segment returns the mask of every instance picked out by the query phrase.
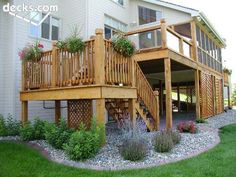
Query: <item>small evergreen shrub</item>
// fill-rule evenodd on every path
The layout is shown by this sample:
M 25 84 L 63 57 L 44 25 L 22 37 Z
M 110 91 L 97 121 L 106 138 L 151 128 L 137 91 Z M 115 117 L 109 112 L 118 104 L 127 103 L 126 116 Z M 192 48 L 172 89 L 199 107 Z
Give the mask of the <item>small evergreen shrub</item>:
M 205 123 L 206 122 L 205 119 L 201 118 L 197 118 L 199 119 L 196 119 L 196 123 Z
M 153 142 L 154 150 L 157 152 L 168 152 L 172 150 L 170 149 L 172 149 L 174 145 L 171 134 L 166 131 L 161 131 L 160 134 L 158 134 L 154 137 Z
M 120 152 L 122 157 L 126 160 L 135 161 L 139 161 L 145 158 L 145 157 L 147 153 L 147 145 L 144 140 L 133 138 L 135 139 L 129 139 L 124 141 L 120 148 Z
M 114 50 L 119 53 L 125 57 L 130 57 L 134 55 L 135 51 L 135 45 L 130 41 L 126 38 L 121 36 L 116 37 L 118 38 L 113 39 L 112 43 L 113 45 Z
M 59 126 L 57 126 L 53 123 L 46 123 L 45 126 L 45 138 L 47 142 L 57 149 L 61 149 L 63 148 L 63 144 L 67 143 L 70 137 L 73 132 L 73 130 L 68 128 L 66 122 L 63 120 L 60 121 Z
M 6 123 L 3 116 L 1 114 L 0 117 L 0 136 L 6 136 L 7 132 Z
M 86 128 L 83 124 L 81 124 L 79 130 L 78 130 L 72 134 L 69 140 L 69 142 L 64 145 L 64 149 L 71 159 L 76 160 L 83 160 L 88 159 L 95 156 L 98 152 L 101 147 L 104 143 L 105 141 L 104 126 L 98 126 L 97 127 L 96 122 L 94 118 L 90 129 L 88 131 Z
M 178 129 L 180 133 L 190 133 L 194 134 L 197 133 L 197 128 L 195 123 L 191 121 L 187 122 L 180 122 L 182 123 L 178 124 L 177 129 Z
M 9 114 L 6 121 L 6 136 L 14 136 L 19 135 L 20 131 L 21 124 L 20 123 L 20 122 L 15 119 L 13 119 L 12 115 Z
M 20 136 L 23 141 L 29 141 L 34 140 L 34 128 L 32 124 L 30 123 L 32 122 L 28 122 L 24 124 L 20 129 Z

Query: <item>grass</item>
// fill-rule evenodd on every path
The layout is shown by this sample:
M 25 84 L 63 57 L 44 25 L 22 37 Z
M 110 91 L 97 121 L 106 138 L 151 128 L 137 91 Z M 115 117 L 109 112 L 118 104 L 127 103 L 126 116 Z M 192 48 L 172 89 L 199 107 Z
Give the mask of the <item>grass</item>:
M 96 177 L 121 177 L 125 176 L 130 177 L 134 176 L 143 177 L 179 177 L 236 177 L 236 124 L 222 128 L 220 133 L 221 143 L 216 147 L 211 150 L 196 157 L 175 163 L 153 168 L 137 170 L 126 170 L 113 172 L 107 171 L 101 171 L 85 170 L 69 167 L 54 163 L 46 159 L 33 149 L 24 144 L 19 144 L 12 142 L 0 142 L 0 177 L 73 177 L 89 177 L 87 176 Z

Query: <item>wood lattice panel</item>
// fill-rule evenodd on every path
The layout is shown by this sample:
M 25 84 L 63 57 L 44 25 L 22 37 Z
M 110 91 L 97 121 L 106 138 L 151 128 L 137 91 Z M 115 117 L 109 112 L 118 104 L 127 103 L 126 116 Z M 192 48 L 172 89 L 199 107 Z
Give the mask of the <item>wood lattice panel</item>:
M 213 88 L 213 77 L 211 75 L 201 72 L 200 93 L 200 97 L 201 113 L 201 117 L 206 118 L 214 115 L 214 105 Z
M 71 100 L 69 101 L 68 102 L 68 123 L 69 127 L 74 128 L 78 128 L 81 123 L 85 124 L 87 126 L 85 127 L 90 127 L 92 118 L 92 100 Z
M 218 114 L 223 112 L 223 88 L 222 79 L 220 79 L 216 78 L 215 82 L 215 86 L 216 90 L 215 88 L 216 94 L 216 113 Z

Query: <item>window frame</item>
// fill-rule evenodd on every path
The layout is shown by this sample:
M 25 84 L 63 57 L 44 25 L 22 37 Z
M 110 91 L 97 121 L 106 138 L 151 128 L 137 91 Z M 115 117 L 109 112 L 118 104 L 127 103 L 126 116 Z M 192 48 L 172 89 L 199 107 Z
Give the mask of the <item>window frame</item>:
M 158 10 L 143 6 L 142 5 L 138 5 L 137 8 L 138 16 L 137 14 L 138 19 L 137 22 L 138 20 L 138 25 L 141 26 L 145 26 L 155 24 L 156 22 L 160 22 L 160 21 L 163 16 L 163 11 Z M 156 13 L 156 21 L 142 24 L 140 24 L 140 17 L 139 10 L 140 8 L 144 8 L 155 11 Z M 161 15 L 161 17 L 158 21 L 157 17 L 157 13 L 158 11 Z
M 29 32 L 29 37 L 34 38 L 35 38 L 47 41 L 53 41 L 52 38 L 52 18 L 57 19 L 59 24 L 58 33 L 58 40 L 62 39 L 61 38 L 61 18 L 58 17 L 54 15 L 50 14 L 49 16 L 50 20 L 49 29 L 49 39 L 45 38 L 42 37 L 42 24 L 39 25 L 41 26 L 36 26 L 39 28 L 38 31 L 39 34 L 36 36 L 32 35 L 31 32 L 31 25 L 33 24 L 29 23 L 29 28 L 28 26 Z M 44 13 L 42 13 L 44 12 L 40 13 L 40 17 L 42 20 L 42 17 Z

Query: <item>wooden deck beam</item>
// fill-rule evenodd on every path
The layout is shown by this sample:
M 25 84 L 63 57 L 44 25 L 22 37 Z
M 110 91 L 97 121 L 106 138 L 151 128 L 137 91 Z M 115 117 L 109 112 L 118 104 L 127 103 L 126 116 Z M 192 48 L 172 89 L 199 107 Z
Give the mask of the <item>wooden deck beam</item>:
M 137 98 L 137 90 L 134 88 L 129 87 L 109 86 L 103 85 L 105 86 L 98 86 L 94 85 L 96 86 L 84 86 L 80 87 L 62 88 L 53 89 L 39 90 L 35 90 L 22 92 L 20 93 L 20 97 L 21 101 L 31 101 L 50 100 L 61 100 L 82 99 L 90 99 L 111 98 Z

